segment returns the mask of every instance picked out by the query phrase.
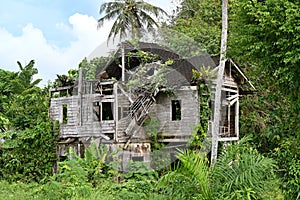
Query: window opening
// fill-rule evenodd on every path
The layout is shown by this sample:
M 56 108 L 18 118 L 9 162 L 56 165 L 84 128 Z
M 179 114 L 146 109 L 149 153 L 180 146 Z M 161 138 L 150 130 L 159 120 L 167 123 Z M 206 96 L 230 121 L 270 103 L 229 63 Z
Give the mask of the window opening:
M 102 120 L 114 120 L 113 115 L 113 103 L 111 102 L 102 102 Z
M 172 121 L 177 121 L 181 120 L 181 100 L 172 100 Z
M 143 162 L 144 160 L 144 156 L 132 156 L 132 161 L 137 162 Z
M 65 103 L 63 106 L 63 114 L 62 112 L 63 116 L 63 121 L 62 119 L 63 124 L 67 124 L 68 117 L 67 113 L 68 115 L 67 110 L 67 106 Z

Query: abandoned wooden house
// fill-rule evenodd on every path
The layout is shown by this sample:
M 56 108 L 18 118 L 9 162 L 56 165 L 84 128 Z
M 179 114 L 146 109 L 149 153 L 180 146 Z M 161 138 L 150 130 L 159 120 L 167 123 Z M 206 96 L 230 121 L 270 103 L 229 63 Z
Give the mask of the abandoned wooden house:
M 187 143 L 192 134 L 194 129 L 200 121 L 200 112 L 198 87 L 192 82 L 193 70 L 201 70 L 200 66 L 210 66 L 212 70 L 219 64 L 209 57 L 201 56 L 184 59 L 172 51 L 156 44 L 139 42 L 137 47 L 127 43 L 123 43 L 111 60 L 107 63 L 102 72 L 97 75 L 98 79 L 90 81 L 84 79 L 80 70 L 79 77 L 73 85 L 51 89 L 50 116 L 60 122 L 59 145 L 58 154 L 62 159 L 69 147 L 74 148 L 79 155 L 83 156 L 84 148 L 93 140 L 106 145 L 112 150 L 120 148 L 124 149 L 119 155 L 123 162 L 123 168 L 129 160 L 151 162 L 150 156 L 153 132 L 156 134 L 157 142 L 164 143 L 170 149 Z M 248 82 L 247 78 L 242 72 L 239 67 L 234 64 L 232 60 L 228 60 L 226 66 L 224 77 L 222 93 L 222 116 L 219 134 L 220 141 L 228 141 L 239 140 L 239 97 L 241 93 L 241 83 Z

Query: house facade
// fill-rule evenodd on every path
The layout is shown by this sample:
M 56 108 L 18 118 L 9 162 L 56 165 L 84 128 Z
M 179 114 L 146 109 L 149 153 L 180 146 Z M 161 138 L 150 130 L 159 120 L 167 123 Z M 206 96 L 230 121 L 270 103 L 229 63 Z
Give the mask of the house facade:
M 199 92 L 197 86 L 192 83 L 192 70 L 201 70 L 196 66 L 209 66 L 213 69 L 217 64 L 212 61 L 200 56 L 189 59 L 183 59 L 174 53 L 158 48 L 156 44 L 141 43 L 140 50 L 159 58 L 142 64 L 139 59 L 133 59 L 121 66 L 121 58 L 120 54 L 107 64 L 102 72 L 98 76 L 98 80 L 88 81 L 83 79 L 81 72 L 75 84 L 69 86 L 50 89 L 51 97 L 49 112 L 53 120 L 59 121 L 60 125 L 58 155 L 60 159 L 64 159 L 70 148 L 74 149 L 78 155 L 83 156 L 84 150 L 92 141 L 106 145 L 110 150 L 123 149 L 119 156 L 123 162 L 123 170 L 130 160 L 137 161 L 151 162 L 151 152 L 153 141 L 163 144 L 170 150 L 187 144 L 200 120 Z M 239 85 L 246 78 L 237 66 L 230 59 L 225 69 L 222 91 L 222 115 L 220 129 L 220 141 L 231 141 L 238 140 L 239 134 L 239 98 L 240 94 Z M 128 60 L 129 53 L 136 52 L 136 47 L 127 47 L 124 52 L 125 60 Z M 170 65 L 161 64 L 172 57 L 173 61 Z M 212 96 L 214 88 L 212 81 Z M 134 80 L 134 85 L 130 84 Z M 139 77 L 135 76 L 140 73 Z

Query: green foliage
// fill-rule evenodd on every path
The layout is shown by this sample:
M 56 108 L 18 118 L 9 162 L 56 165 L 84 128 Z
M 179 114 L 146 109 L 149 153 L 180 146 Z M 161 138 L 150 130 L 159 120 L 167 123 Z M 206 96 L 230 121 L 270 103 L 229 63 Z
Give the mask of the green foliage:
M 203 1 L 195 0 L 185 0 L 181 2 L 181 6 L 177 10 L 177 15 L 173 16 L 171 28 L 179 32 L 184 34 L 192 39 L 204 48 L 209 54 L 214 55 L 218 55 L 220 51 L 221 26 L 221 1 L 201 0 Z M 183 53 L 179 55 L 184 55 Z
M 0 133 L 0 138 L 3 138 L 5 140 L 0 151 L 0 163 L 4 164 L 1 166 L 0 178 L 9 181 L 13 181 L 20 180 L 25 182 L 34 181 L 39 181 L 45 177 L 52 175 L 52 167 L 56 160 L 56 138 L 53 134 L 53 124 L 50 120 L 49 122 L 41 122 L 33 128 L 20 131 L 9 131 L 4 133 Z M 41 146 L 43 150 L 41 152 Z
M 14 183 L 9 185 L 7 182 L 0 182 L 0 197 L 8 196 L 12 199 L 18 199 L 22 198 L 31 199 L 138 199 L 242 199 L 283 199 L 282 193 L 278 188 L 278 180 L 274 175 L 274 170 L 276 167 L 273 160 L 264 157 L 248 145 L 249 143 L 247 139 L 242 139 L 240 143 L 226 147 L 226 149 L 218 160 L 213 168 L 209 168 L 207 158 L 201 152 L 185 150 L 178 155 L 179 162 L 177 167 L 160 178 L 157 183 L 158 173 L 153 170 L 149 170 L 147 165 L 142 162 L 131 162 L 128 166 L 128 172 L 122 174 L 118 182 L 113 181 L 111 174 L 103 161 L 107 154 L 106 149 L 93 147 L 87 151 L 88 153 L 87 158 L 80 158 L 74 155 L 74 159 L 60 163 L 59 173 L 53 176 L 43 184 L 31 184 L 25 185 L 21 183 Z M 95 178 L 96 172 L 102 175 Z
M 180 163 L 175 170 L 168 173 L 161 178 L 158 183 L 158 189 L 164 194 L 168 195 L 172 199 L 212 199 L 212 194 L 210 190 L 209 175 L 209 170 L 205 156 L 199 152 L 186 150 L 181 152 L 178 156 Z
M 36 193 L 40 188 L 40 186 L 36 183 L 26 183 L 26 184 L 21 182 L 11 183 L 9 183 L 5 181 L 0 181 L 0 199 L 8 199 L 12 200 L 27 199 L 45 199 L 41 196 L 37 195 L 37 193 Z
M 200 118 L 200 122 L 195 129 L 192 137 L 190 141 L 189 140 L 189 145 L 191 148 L 200 150 L 202 148 L 202 144 L 207 135 L 208 128 L 209 124 L 209 120 L 211 116 L 211 109 L 209 103 L 210 105 L 211 98 L 210 89 L 211 83 L 213 79 L 214 73 L 213 74 L 209 67 L 201 67 L 201 71 L 193 70 L 193 82 L 197 85 L 198 89 L 199 102 Z
M 87 58 L 84 58 L 79 65 L 79 69 L 80 67 L 83 71 L 83 76 L 85 80 L 95 80 L 97 77 L 103 70 L 106 64 L 109 60 L 111 58 L 107 57 L 104 57 L 100 56 L 102 57 L 97 57 L 92 59 L 88 61 Z
M 38 181 L 45 177 L 52 174 L 52 166 L 56 159 L 56 135 L 53 133 L 55 128 L 48 117 L 48 104 L 49 100 L 47 88 L 42 89 L 35 85 L 41 80 L 33 80 L 33 76 L 38 72 L 34 65 L 33 59 L 24 67 L 18 62 L 20 71 L 16 73 L 2 70 L 0 70 L 1 75 L 0 86 L 0 99 L 1 103 L 0 110 L 0 126 L 1 130 L 0 135 L 0 139 L 3 140 L 0 151 L 0 162 L 1 164 L 0 179 L 10 181 L 20 180 L 25 182 L 34 181 Z
M 293 103 L 289 99 L 278 92 L 271 89 L 273 91 L 267 91 L 253 97 L 248 97 L 243 99 L 241 107 L 242 107 L 241 114 L 242 112 L 241 123 L 241 135 L 253 134 L 254 140 L 253 145 L 257 147 L 260 152 L 269 157 L 276 159 L 280 170 L 276 173 L 282 178 L 283 182 L 281 186 L 286 192 L 286 197 L 292 199 L 296 199 L 299 194 L 299 190 L 300 186 L 298 180 L 299 168 L 294 160 L 299 160 L 300 155 L 299 144 L 300 139 L 299 136 L 300 131 L 299 128 L 299 116 L 289 106 Z M 292 165 L 294 170 L 289 170 Z
M 101 185 L 101 179 L 107 177 L 109 172 L 108 167 L 105 163 L 105 160 L 107 155 L 107 151 L 105 147 L 101 145 L 98 149 L 93 142 L 90 148 L 86 149 L 84 158 L 79 157 L 74 152 L 69 155 L 70 159 L 59 163 L 58 172 L 48 179 L 50 180 L 45 184 L 40 192 L 41 194 L 49 196 L 55 199 L 67 199 L 79 197 L 82 198 L 86 198 L 90 196 L 98 184 Z
M 156 42 L 162 46 L 165 46 L 172 50 L 172 52 L 176 53 L 177 54 L 183 58 L 190 58 L 194 56 L 198 56 L 206 53 L 206 49 L 202 46 L 198 42 L 194 40 L 194 38 L 189 37 L 181 32 L 179 32 L 176 30 L 168 28 L 160 28 L 158 32 L 159 37 L 156 38 Z
M 299 180 L 300 174 L 300 164 L 299 159 L 300 155 L 299 144 L 299 139 L 295 139 L 292 137 L 280 141 L 277 148 L 275 148 L 273 152 L 269 154 L 274 157 L 278 162 L 280 168 L 279 173 L 283 179 L 284 183 L 283 181 L 282 187 L 285 191 L 285 194 L 287 198 L 294 199 L 299 199 L 300 197 L 300 184 Z
M 113 181 L 116 177 L 119 181 L 120 174 L 100 160 L 102 154 L 87 153 L 87 158 L 78 158 L 61 164 L 61 171 L 44 184 L 28 183 L 30 184 L 0 182 L 0 199 L 165 199 L 209 199 L 213 198 L 218 199 L 283 199 L 282 193 L 278 186 L 282 188 L 286 199 L 299 199 L 300 184 L 299 179 L 299 151 L 300 134 L 299 120 L 300 100 L 299 83 L 299 12 L 299 1 L 291 0 L 266 0 L 262 1 L 234 0 L 229 3 L 229 30 L 228 55 L 232 57 L 239 63 L 245 66 L 244 71 L 260 92 L 254 96 L 244 97 L 241 101 L 241 136 L 253 134 L 253 140 L 247 142 L 252 146 L 246 145 L 243 141 L 236 145 L 227 146 L 225 152 L 220 156 L 213 169 L 208 168 L 206 158 L 197 152 L 183 152 L 179 157 L 180 163 L 177 168 L 161 178 L 157 188 L 155 188 L 157 177 L 155 173 L 151 174 L 146 173 L 147 167 L 135 162 L 130 168 L 141 173 L 126 173 L 120 183 Z M 33 81 L 33 75 L 37 74 L 37 70 L 34 66 L 34 60 L 24 67 L 18 62 L 20 72 L 0 71 L 0 119 L 1 137 L 5 140 L 0 146 L 0 177 L 10 181 L 21 180 L 25 182 L 32 180 L 39 180 L 51 174 L 51 166 L 55 159 L 55 139 L 52 124 L 47 117 L 48 101 L 46 89 L 41 89 L 36 86 L 40 80 Z M 184 0 L 172 22 L 170 27 L 191 37 L 191 39 L 186 39 L 173 31 L 166 31 L 165 35 L 170 47 L 184 57 L 202 54 L 203 50 L 193 40 L 201 44 L 211 55 L 218 54 L 221 28 L 220 1 L 196 0 Z M 194 142 L 199 147 L 207 129 L 206 122 L 210 115 L 208 108 L 208 95 L 200 98 L 201 121 Z M 83 60 L 81 66 L 84 70 L 87 79 L 94 79 L 104 65 L 105 60 L 97 61 Z M 204 95 L 207 90 L 206 74 L 197 74 L 199 92 Z M 162 163 L 166 156 L 160 151 L 154 151 L 157 163 L 152 163 L 152 167 Z M 74 78 L 77 74 L 72 72 L 65 76 Z M 274 176 L 274 172 L 281 177 L 282 183 Z M 147 59 L 148 55 L 140 53 L 142 58 Z M 266 158 L 265 156 L 273 158 L 277 161 L 278 169 L 273 159 Z M 162 67 L 172 64 L 168 60 Z M 118 161 L 110 164 L 118 166 Z
M 155 185 L 158 174 L 153 170 L 149 170 L 145 163 L 141 162 L 130 162 L 127 167 L 127 172 L 120 175 L 111 168 L 111 164 L 106 164 L 106 160 L 112 160 L 114 153 L 110 155 L 104 146 L 97 147 L 93 142 L 88 150 L 86 149 L 84 158 L 80 158 L 76 154 L 72 154 L 72 159 L 59 163 L 59 172 L 50 178 L 41 188 L 37 194 L 43 196 L 47 199 L 75 199 L 79 198 L 88 199 L 96 199 L 100 198 L 113 199 L 149 199 L 155 190 Z M 112 181 L 117 178 L 118 182 Z
M 158 132 L 161 125 L 161 122 L 154 116 L 151 115 L 149 116 L 148 117 L 143 124 L 143 126 L 146 132 L 152 139 L 152 140 L 156 141 L 156 137 Z
M 213 169 L 212 174 L 215 192 L 220 191 L 219 196 L 220 194 L 221 199 L 261 199 L 263 195 L 269 192 L 271 196 L 273 191 L 279 191 L 279 180 L 276 178 L 275 171 L 277 167 L 273 159 L 267 158 L 258 153 L 259 152 L 246 143 L 249 138 L 242 138 L 240 142 L 234 145 L 227 145 L 225 152 L 218 159 Z
M 121 183 L 116 185 L 111 188 L 114 192 L 123 197 L 126 199 L 130 199 L 131 196 L 134 199 L 148 199 L 151 194 L 155 192 L 155 186 L 158 176 L 157 172 L 153 170 L 150 170 L 146 163 L 142 162 L 137 162 L 131 161 L 127 164 L 126 168 L 126 172 L 124 172 L 121 176 Z
M 168 173 L 159 180 L 158 189 L 173 199 L 257 199 L 275 199 L 273 198 L 282 199 L 282 195 L 278 186 L 279 182 L 274 173 L 276 166 L 274 160 L 264 157 L 251 147 L 247 145 L 247 138 L 243 138 L 240 143 L 227 146 L 226 149 L 217 161 L 213 168 L 209 168 L 207 158 L 202 153 L 195 151 L 187 151 L 181 152 L 178 156 L 180 163 L 174 171 Z M 168 184 L 168 188 L 164 186 Z M 275 194 L 279 196 L 274 196 Z
M 299 198 L 298 165 L 295 161 L 299 159 L 299 135 L 300 131 L 299 124 L 300 97 L 299 86 L 299 51 L 300 47 L 299 38 L 299 24 L 298 22 L 300 7 L 299 1 L 285 0 L 243 1 L 232 1 L 230 5 L 230 24 L 229 50 L 228 54 L 245 65 L 248 76 L 256 86 L 260 92 L 253 97 L 245 97 L 241 105 L 242 110 L 241 127 L 241 134 L 244 135 L 252 134 L 255 138 L 256 143 L 252 144 L 257 146 L 259 151 L 263 152 L 267 156 L 275 158 L 278 163 L 280 169 L 277 174 L 282 178 L 283 182 L 280 187 L 284 188 L 286 199 L 295 199 Z
M 55 79 L 52 83 L 51 81 L 49 87 L 53 88 L 62 87 L 70 86 L 74 85 L 75 81 L 78 77 L 78 70 L 73 69 L 69 69 L 71 70 L 68 70 L 68 75 L 63 74 L 61 75 L 57 74 L 57 79 Z
M 20 69 L 20 71 L 18 74 L 18 81 L 19 85 L 23 86 L 22 90 L 23 89 L 24 90 L 34 86 L 38 84 L 42 79 L 38 79 L 32 82 L 33 78 L 33 76 L 37 74 L 38 72 L 37 68 L 34 67 L 35 62 L 36 61 L 32 60 L 24 67 L 22 65 L 19 61 L 17 63 Z
M 169 91 L 173 91 L 173 87 L 168 84 L 168 79 L 167 81 L 166 77 L 170 71 L 169 67 L 163 66 L 159 63 L 150 63 L 139 67 L 139 70 L 134 74 L 130 77 L 130 79 L 126 85 L 132 93 L 133 92 L 139 92 L 139 90 L 152 92 L 156 90 L 158 88 L 164 88 Z M 154 70 L 154 73 L 150 74 L 151 70 Z
M 33 81 L 33 76 L 37 74 L 37 70 L 34 66 L 34 61 L 32 60 L 29 64 L 24 67 L 18 62 L 19 68 L 20 66 L 20 71 L 16 73 L 2 70 L 0 70 L 1 77 L 0 86 L 0 120 L 0 127 L 2 131 L 13 129 L 22 130 L 26 128 L 34 127 L 38 120 L 39 116 L 47 115 L 47 102 L 47 98 L 48 94 L 46 90 L 43 90 L 36 86 L 41 80 L 40 79 Z
M 159 57 L 157 54 L 153 54 L 140 50 L 136 51 L 138 52 L 128 52 L 126 55 L 127 59 L 127 63 L 130 64 L 131 59 L 134 58 L 138 59 L 140 62 L 140 63 L 144 64 L 145 63 L 149 63 L 153 62 L 158 61 Z
M 151 153 L 151 161 L 150 165 L 151 169 L 157 170 L 160 174 L 164 173 L 168 168 L 170 166 L 171 160 L 169 152 L 164 150 L 165 145 L 160 143 L 157 143 L 156 147 L 155 145 Z
M 9 120 L 11 129 L 22 130 L 35 127 L 39 122 L 47 119 L 48 111 L 48 92 L 37 87 L 33 87 L 24 91 L 20 94 L 16 94 L 12 95 L 10 99 L 4 104 L 6 108 L 5 107 L 4 113 Z
M 248 1 L 245 0 L 241 1 L 235 1 L 232 4 L 232 23 L 231 32 L 232 38 L 230 41 L 232 48 L 230 53 L 237 57 L 242 61 L 251 61 L 261 66 L 261 72 L 266 73 L 265 79 L 271 78 L 272 77 L 276 79 L 275 84 L 280 88 L 282 88 L 283 93 L 299 98 L 299 89 L 300 83 L 298 75 L 300 74 L 299 63 L 300 44 L 299 39 L 300 38 L 299 33 L 300 24 L 298 20 L 300 16 L 300 8 L 299 1 L 286 0 Z

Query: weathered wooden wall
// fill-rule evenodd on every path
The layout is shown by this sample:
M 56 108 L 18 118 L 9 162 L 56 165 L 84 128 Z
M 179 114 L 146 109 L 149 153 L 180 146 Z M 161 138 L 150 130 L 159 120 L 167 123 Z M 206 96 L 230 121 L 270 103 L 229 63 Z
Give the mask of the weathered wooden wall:
M 93 102 L 114 102 L 114 98 L 112 94 L 102 98 L 99 94 L 92 94 L 90 95 L 83 95 L 82 100 L 82 107 L 81 118 L 82 122 L 79 126 L 77 114 L 78 112 L 78 97 L 76 96 L 55 98 L 51 98 L 50 111 L 50 115 L 54 120 L 58 120 L 61 125 L 60 133 L 60 137 L 64 138 L 67 137 L 74 137 L 97 136 L 101 136 L 101 134 L 106 134 L 111 138 L 115 132 L 115 121 L 111 120 L 101 121 L 95 120 L 93 110 Z M 64 125 L 63 120 L 63 106 L 67 104 L 67 121 Z
M 188 137 L 192 134 L 193 130 L 200 121 L 199 110 L 199 101 L 197 88 L 192 86 L 184 87 L 174 92 L 176 96 L 170 96 L 166 94 L 160 94 L 157 99 L 157 103 L 156 108 L 154 112 L 161 124 L 160 134 L 158 135 L 162 137 L 161 142 L 186 142 Z M 173 100 L 181 100 L 181 120 L 176 121 L 172 121 L 171 111 L 172 107 L 171 102 Z
M 78 122 L 78 96 L 51 98 L 50 115 L 54 120 L 60 121 L 61 127 L 60 138 L 75 137 L 85 137 L 89 136 L 100 137 L 102 133 L 108 136 L 113 140 L 117 142 L 126 143 L 130 137 L 123 134 L 132 119 L 127 116 L 128 108 L 130 105 L 130 101 L 126 95 L 115 91 L 113 95 L 87 94 L 82 95 L 81 118 L 81 123 Z M 178 89 L 175 96 L 170 96 L 161 92 L 157 97 L 156 102 L 150 110 L 150 111 L 160 122 L 161 127 L 157 130 L 162 142 L 183 142 L 187 141 L 187 137 L 191 136 L 193 130 L 200 121 L 199 112 L 199 101 L 197 87 L 189 86 Z M 95 120 L 94 105 L 97 102 L 101 103 L 106 102 L 111 102 L 112 106 L 113 120 Z M 181 119 L 176 121 L 172 121 L 172 100 L 181 100 Z M 134 137 L 131 137 L 132 142 L 149 142 L 149 138 L 145 132 L 144 127 L 139 127 L 137 132 L 135 132 Z M 63 105 L 67 105 L 67 123 L 63 124 Z
M 51 99 L 49 111 L 50 111 L 50 117 L 54 120 L 55 120 L 59 121 L 61 125 L 60 128 L 60 136 L 65 135 L 66 137 L 71 136 L 77 136 L 78 132 L 76 124 L 77 122 L 77 108 L 78 110 L 77 96 L 71 96 L 69 97 L 65 97 L 53 98 Z M 67 104 L 67 123 L 63 125 L 63 106 Z

